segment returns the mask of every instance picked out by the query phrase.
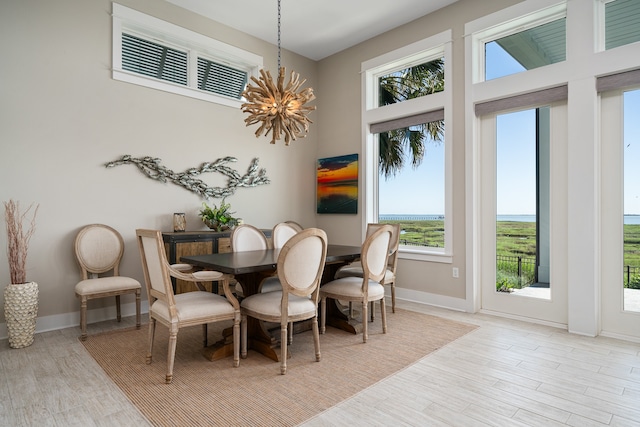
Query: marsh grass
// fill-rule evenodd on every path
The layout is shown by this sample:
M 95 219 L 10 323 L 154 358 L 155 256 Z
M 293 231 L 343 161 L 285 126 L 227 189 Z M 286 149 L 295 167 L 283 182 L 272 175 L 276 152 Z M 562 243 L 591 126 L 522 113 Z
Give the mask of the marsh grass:
M 496 256 L 501 257 L 521 257 L 535 260 L 536 254 L 536 226 L 535 222 L 497 221 L 496 226 Z M 444 247 L 444 220 L 389 220 L 380 222 L 392 224 L 400 223 L 403 231 L 400 238 L 403 245 L 438 247 Z M 624 224 L 624 266 L 631 266 L 640 269 L 640 224 Z M 497 286 L 505 289 L 526 286 L 532 282 L 531 272 L 523 270 L 523 277 L 518 277 L 516 271 L 517 267 L 504 261 L 498 261 L 498 271 Z M 637 281 L 640 287 L 640 275 L 637 275 Z

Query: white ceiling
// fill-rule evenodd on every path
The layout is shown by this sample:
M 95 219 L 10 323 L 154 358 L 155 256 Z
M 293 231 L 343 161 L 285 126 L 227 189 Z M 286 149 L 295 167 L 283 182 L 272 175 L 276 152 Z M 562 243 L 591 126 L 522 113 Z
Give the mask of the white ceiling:
M 281 0 L 281 47 L 314 60 L 319 60 L 425 15 L 455 2 L 457 0 Z M 277 0 L 166 0 L 169 2 L 271 43 L 277 45 Z

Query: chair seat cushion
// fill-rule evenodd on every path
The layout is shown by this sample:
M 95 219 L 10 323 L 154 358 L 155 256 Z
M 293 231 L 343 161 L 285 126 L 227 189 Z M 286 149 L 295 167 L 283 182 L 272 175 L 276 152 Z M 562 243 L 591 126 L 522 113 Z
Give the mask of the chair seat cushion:
M 252 295 L 244 299 L 241 303 L 242 308 L 254 313 L 260 313 L 272 317 L 281 317 L 281 309 L 282 291 L 269 292 Z M 310 298 L 294 296 L 290 294 L 288 302 L 288 314 L 292 317 L 307 315 L 312 318 L 316 313 L 317 307 Z
M 77 295 L 88 295 L 107 292 L 141 289 L 141 284 L 136 280 L 132 278 L 120 276 L 114 276 L 112 277 L 103 277 L 83 280 L 76 284 L 75 291 Z
M 338 279 L 348 277 L 363 277 L 363 271 L 362 266 L 346 266 L 337 271 L 334 279 Z M 394 278 L 394 274 L 391 270 L 387 269 L 385 275 L 384 279 L 384 283 L 388 283 L 392 282 Z
M 356 277 L 344 277 L 327 283 L 320 288 L 320 295 L 333 295 L 340 296 L 346 299 L 357 299 L 362 297 L 362 285 L 363 279 Z M 368 300 L 373 301 L 378 300 L 384 297 L 384 287 L 375 281 L 370 280 L 368 287 Z
M 233 318 L 235 311 L 232 305 L 224 297 L 211 293 L 203 291 L 195 291 L 175 295 L 176 308 L 178 319 L 181 322 L 210 317 L 229 318 Z M 150 309 L 153 316 L 161 318 L 167 321 L 170 321 L 168 306 L 164 301 L 158 300 L 152 304 Z

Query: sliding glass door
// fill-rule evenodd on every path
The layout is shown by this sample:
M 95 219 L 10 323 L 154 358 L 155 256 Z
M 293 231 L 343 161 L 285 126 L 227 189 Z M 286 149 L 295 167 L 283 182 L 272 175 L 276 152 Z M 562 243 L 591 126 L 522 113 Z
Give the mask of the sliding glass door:
M 602 331 L 608 334 L 640 339 L 640 166 L 640 106 L 640 89 L 636 90 L 609 92 L 601 95 L 602 125 L 602 229 L 601 235 L 602 247 L 602 290 L 601 294 L 602 306 Z
M 482 136 L 481 152 L 482 160 L 482 232 L 481 276 L 482 280 L 482 309 L 562 324 L 566 323 L 566 265 L 565 235 L 566 229 L 566 176 L 564 172 L 566 163 L 566 104 L 534 107 L 516 111 L 500 112 L 483 117 L 481 122 Z

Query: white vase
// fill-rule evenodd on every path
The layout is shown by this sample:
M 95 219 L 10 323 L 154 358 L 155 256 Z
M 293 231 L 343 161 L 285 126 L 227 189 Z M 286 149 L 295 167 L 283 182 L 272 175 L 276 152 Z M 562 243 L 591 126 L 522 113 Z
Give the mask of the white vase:
M 29 346 L 33 343 L 35 331 L 38 306 L 38 284 L 35 282 L 28 282 L 28 283 L 8 285 L 5 289 L 4 294 L 4 313 L 7 326 L 9 346 L 12 348 L 23 348 Z

